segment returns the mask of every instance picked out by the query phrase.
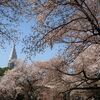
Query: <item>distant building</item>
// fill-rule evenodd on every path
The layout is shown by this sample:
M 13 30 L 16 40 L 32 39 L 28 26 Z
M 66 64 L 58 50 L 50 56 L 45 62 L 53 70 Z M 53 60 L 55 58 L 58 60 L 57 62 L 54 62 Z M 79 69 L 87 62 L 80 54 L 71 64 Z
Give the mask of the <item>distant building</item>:
M 17 59 L 17 55 L 16 51 L 15 44 L 14 44 L 9 58 L 8 67 L 13 68 L 17 65 L 16 64 L 15 62 Z

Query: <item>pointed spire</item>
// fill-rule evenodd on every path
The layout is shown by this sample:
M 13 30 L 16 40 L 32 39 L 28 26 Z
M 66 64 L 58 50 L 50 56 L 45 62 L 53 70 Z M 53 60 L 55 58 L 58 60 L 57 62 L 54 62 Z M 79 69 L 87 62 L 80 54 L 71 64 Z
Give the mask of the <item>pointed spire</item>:
M 16 59 L 17 59 L 17 55 L 15 45 L 14 43 L 13 48 L 11 52 L 11 56 L 10 54 L 9 60 Z
M 14 42 L 13 47 L 9 58 L 8 67 L 12 67 L 11 68 L 15 67 L 15 60 L 17 60 L 17 59 L 16 46 Z

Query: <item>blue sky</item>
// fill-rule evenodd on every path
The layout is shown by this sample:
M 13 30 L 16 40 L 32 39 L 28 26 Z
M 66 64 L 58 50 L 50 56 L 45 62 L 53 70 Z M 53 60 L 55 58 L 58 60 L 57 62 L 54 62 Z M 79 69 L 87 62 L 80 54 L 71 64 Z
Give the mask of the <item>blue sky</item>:
M 23 33 L 20 35 L 19 36 L 20 39 L 27 34 L 30 34 L 31 32 L 31 26 L 35 26 L 36 25 L 36 21 L 35 17 L 37 16 L 26 16 L 26 13 L 24 18 L 22 14 L 22 18 L 21 16 L 22 20 L 23 21 L 19 21 L 18 24 L 20 26 L 15 25 L 17 26 L 10 26 L 9 24 L 9 28 L 13 27 L 17 29 L 18 31 L 18 33 Z M 41 54 L 37 54 L 36 56 L 33 55 L 32 59 L 33 61 L 48 60 L 56 56 L 57 54 L 57 50 L 63 47 L 63 45 L 55 45 L 53 49 L 51 50 L 50 48 L 46 48 L 45 52 Z M 11 53 L 13 44 L 11 43 L 10 45 L 6 44 L 5 47 L 5 49 L 1 49 L 0 47 L 0 67 L 4 67 L 8 65 L 7 64 L 9 59 L 9 57 Z M 50 21 L 48 24 L 50 24 L 50 26 L 56 27 L 56 25 L 63 23 L 63 21 L 61 21 L 62 17 L 62 14 L 58 14 L 59 13 L 55 14 L 53 14 L 55 15 L 50 17 L 50 19 L 49 17 Z M 21 48 L 22 50 L 22 46 L 21 42 L 18 42 L 16 45 L 16 49 L 18 58 L 23 60 L 25 59 L 25 55 L 26 54 L 22 53 Z M 5 16 L 3 19 L 3 23 L 5 22 L 10 23 L 11 23 L 11 21 L 9 22 L 7 18 Z M 65 8 L 63 12 L 61 8 L 61 13 L 63 13 L 65 16 L 65 10 L 69 10 Z M 26 19 L 26 17 L 31 18 L 31 20 Z M 57 11 L 58 13 L 60 9 L 58 9 Z M 9 13 L 12 15 L 12 12 Z M 60 21 L 61 23 L 59 23 Z M 48 23 L 48 20 L 47 21 Z
M 35 57 L 33 54 L 32 59 L 34 61 L 39 61 L 48 60 L 56 56 L 57 54 L 57 52 L 55 52 L 59 49 L 59 45 L 55 45 L 53 50 L 52 50 L 49 48 L 46 49 L 44 53 L 40 54 L 42 53 L 36 55 Z M 7 66 L 10 54 L 11 54 L 13 43 L 9 44 L 7 44 L 5 45 L 5 49 L 0 49 L 0 67 L 4 67 Z M 18 31 L 19 31 L 23 34 L 21 35 L 20 36 L 21 39 L 25 34 L 27 34 L 31 33 L 31 25 L 33 24 L 34 25 L 35 24 L 35 20 L 29 22 L 27 21 L 22 22 L 21 21 L 20 26 L 17 27 Z M 21 48 L 22 50 L 22 45 L 19 41 L 19 43 L 17 43 L 16 48 L 18 59 L 20 59 L 24 60 L 25 59 L 25 55 L 26 54 L 22 53 Z
M 33 55 L 32 60 L 33 61 L 41 61 L 48 60 L 56 56 L 57 54 L 57 52 L 56 52 L 59 47 L 59 46 L 56 45 L 54 49 L 52 50 L 49 48 L 48 47 L 44 53 L 42 53 L 35 55 L 37 56 Z M 12 48 L 13 45 L 6 45 L 8 46 L 4 49 L 0 49 L 0 67 L 4 67 L 7 66 L 10 54 L 11 54 Z M 25 58 L 25 54 L 21 52 L 22 47 L 19 45 L 17 45 L 16 48 L 18 59 L 20 59 L 24 60 Z

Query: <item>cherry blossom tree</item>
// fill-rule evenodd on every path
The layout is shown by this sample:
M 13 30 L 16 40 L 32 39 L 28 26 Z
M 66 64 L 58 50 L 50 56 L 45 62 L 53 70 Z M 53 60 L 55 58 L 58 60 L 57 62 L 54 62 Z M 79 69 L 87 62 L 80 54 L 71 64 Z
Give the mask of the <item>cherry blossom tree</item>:
M 26 54 L 32 55 L 39 52 L 44 51 L 45 48 L 49 47 L 54 48 L 52 47 L 56 44 L 60 44 L 65 46 L 65 48 L 60 51 L 60 53 L 59 57 L 61 58 L 61 62 L 55 65 L 50 65 L 55 67 L 53 68 L 56 69 L 54 73 L 57 74 L 57 78 L 59 75 L 60 77 L 64 75 L 71 78 L 68 79 L 71 79 L 73 84 L 72 84 L 71 88 L 67 89 L 66 92 L 68 91 L 72 91 L 74 89 L 93 90 L 97 89 L 99 90 L 99 71 L 98 73 L 99 67 L 99 56 L 98 58 L 100 48 L 99 47 L 100 38 L 100 34 L 99 9 L 100 1 L 98 0 L 92 0 L 90 3 L 90 0 L 49 0 L 45 1 L 39 0 L 35 0 L 30 2 L 34 4 L 32 6 L 33 14 L 36 15 L 37 21 L 37 27 L 33 26 L 32 28 L 33 33 L 30 37 L 30 35 L 24 39 L 25 46 L 26 46 L 24 50 Z M 96 83 L 97 87 L 94 86 Z M 91 98 L 94 96 L 93 94 Z
M 43 84 L 39 85 L 38 85 L 40 81 L 41 83 L 42 77 L 42 73 L 37 73 L 39 72 L 34 71 L 34 65 L 33 67 L 25 63 L 18 63 L 17 61 L 17 67 L 13 69 L 6 72 L 4 76 L 0 79 L 0 99 L 3 100 L 12 100 L 10 99 L 16 100 L 20 100 L 18 99 L 25 100 L 34 100 L 32 99 L 36 100 L 37 97 L 41 89 L 42 85 Z
M 92 0 L 90 3 L 90 0 L 53 0 L 42 1 L 40 0 L 35 0 L 30 2 L 33 4 L 32 7 L 33 15 L 36 15 L 37 21 L 37 25 L 32 27 L 32 31 L 33 33 L 34 34 L 30 35 L 24 39 L 25 45 L 26 46 L 24 50 L 25 52 L 30 54 L 31 55 L 37 52 L 43 51 L 48 46 L 52 48 L 54 44 L 58 44 L 57 43 L 61 44 L 65 44 L 66 51 L 71 54 L 72 54 L 73 51 L 75 57 L 86 48 L 90 45 L 93 44 L 98 44 L 99 42 L 99 36 L 100 32 L 99 27 L 98 11 L 97 2 L 99 0 Z

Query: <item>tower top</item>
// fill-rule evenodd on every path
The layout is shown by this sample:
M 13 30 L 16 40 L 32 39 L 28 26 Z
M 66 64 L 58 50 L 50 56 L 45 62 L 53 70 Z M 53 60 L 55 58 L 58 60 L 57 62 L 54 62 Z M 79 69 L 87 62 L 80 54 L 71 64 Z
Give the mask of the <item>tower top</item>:
M 17 59 L 17 55 L 16 51 L 15 44 L 14 44 L 10 55 L 9 60 Z
M 13 44 L 13 47 L 9 58 L 8 67 L 12 67 L 11 68 L 15 67 L 15 60 L 17 60 L 17 55 L 16 51 L 15 44 Z

